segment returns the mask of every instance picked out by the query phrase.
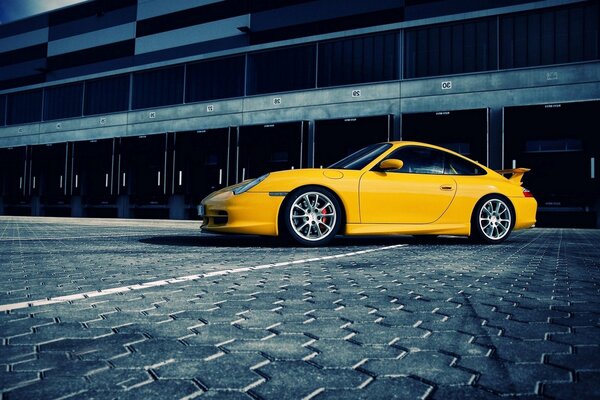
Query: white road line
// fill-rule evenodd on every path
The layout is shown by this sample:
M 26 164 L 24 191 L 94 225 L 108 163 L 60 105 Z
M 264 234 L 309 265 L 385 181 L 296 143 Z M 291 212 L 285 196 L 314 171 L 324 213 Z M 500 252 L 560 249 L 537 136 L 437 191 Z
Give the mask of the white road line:
M 322 257 L 260 265 L 252 267 L 244 267 L 215 271 L 206 273 L 148 282 L 127 286 L 104 289 L 83 293 L 67 295 L 11 304 L 0 305 L 0 312 L 60 303 L 68 302 L 113 294 L 139 290 L 202 279 L 233 274 L 273 268 L 307 263 L 349 257 L 399 248 L 407 246 L 407 244 L 400 244 L 383 247 L 340 254 L 332 256 L 326 256 Z
M 93 235 L 77 236 L 50 237 L 41 237 L 37 236 L 34 238 L 26 238 L 12 237 L 0 238 L 0 242 L 17 241 L 23 242 L 32 241 L 55 241 L 68 240 L 79 239 L 102 238 L 127 237 L 134 236 L 147 236 L 149 232 L 143 232 L 138 232 L 123 233 L 107 234 L 97 234 Z

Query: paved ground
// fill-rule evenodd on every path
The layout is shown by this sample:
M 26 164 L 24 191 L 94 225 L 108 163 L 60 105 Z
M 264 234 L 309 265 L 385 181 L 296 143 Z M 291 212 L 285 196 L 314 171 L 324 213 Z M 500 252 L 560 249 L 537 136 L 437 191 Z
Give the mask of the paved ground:
M 462 238 L 446 238 L 424 243 L 408 237 L 389 239 L 339 239 L 326 249 L 287 248 L 275 241 L 252 237 L 223 237 L 199 234 L 196 223 L 18 218 L 0 217 L 0 388 L 2 399 L 91 398 L 132 398 L 285 399 L 290 398 L 343 399 L 407 398 L 456 399 L 509 397 L 583 399 L 600 397 L 600 230 L 537 229 L 515 233 L 505 244 L 494 246 L 474 245 Z

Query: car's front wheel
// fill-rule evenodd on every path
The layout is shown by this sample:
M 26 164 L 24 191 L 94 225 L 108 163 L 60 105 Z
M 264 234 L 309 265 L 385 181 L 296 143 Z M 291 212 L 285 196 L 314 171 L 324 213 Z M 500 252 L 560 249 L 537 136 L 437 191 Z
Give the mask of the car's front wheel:
M 306 246 L 319 246 L 324 245 L 331 241 L 339 231 L 342 219 L 340 203 L 332 192 L 324 188 L 320 187 L 308 186 L 292 193 L 288 197 L 285 202 L 282 217 L 282 224 L 288 237 L 292 239 L 296 242 Z
M 472 238 L 478 241 L 486 243 L 499 243 L 505 240 L 509 235 L 514 225 L 514 214 L 513 209 L 508 201 L 501 197 L 492 195 L 485 197 L 479 201 L 474 211 L 471 224 L 471 234 Z

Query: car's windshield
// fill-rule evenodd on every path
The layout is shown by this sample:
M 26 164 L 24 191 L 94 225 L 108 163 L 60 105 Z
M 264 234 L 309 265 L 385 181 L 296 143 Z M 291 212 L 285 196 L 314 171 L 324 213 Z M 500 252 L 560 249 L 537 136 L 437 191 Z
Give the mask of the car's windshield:
M 330 169 L 341 169 L 360 170 L 382 154 L 391 147 L 391 143 L 379 143 L 364 148 L 327 167 Z

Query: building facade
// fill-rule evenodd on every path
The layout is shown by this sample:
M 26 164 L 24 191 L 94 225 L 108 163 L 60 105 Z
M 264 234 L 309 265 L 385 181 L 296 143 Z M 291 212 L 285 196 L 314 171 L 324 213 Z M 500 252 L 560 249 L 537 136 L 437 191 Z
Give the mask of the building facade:
M 449 147 L 495 169 L 530 166 L 525 182 L 540 202 L 540 225 L 600 227 L 600 181 L 597 177 L 600 143 L 596 117 L 600 114 L 600 0 L 491 1 L 443 0 L 311 0 L 170 0 L 95 0 L 0 26 L 0 214 L 170 218 L 196 218 L 195 207 L 208 192 L 270 170 L 326 166 L 364 145 L 390 139 L 423 141 Z

